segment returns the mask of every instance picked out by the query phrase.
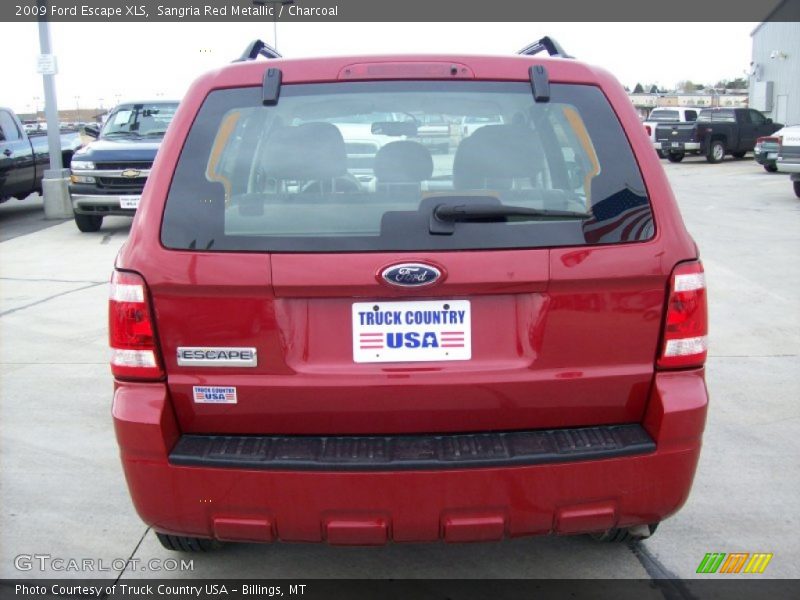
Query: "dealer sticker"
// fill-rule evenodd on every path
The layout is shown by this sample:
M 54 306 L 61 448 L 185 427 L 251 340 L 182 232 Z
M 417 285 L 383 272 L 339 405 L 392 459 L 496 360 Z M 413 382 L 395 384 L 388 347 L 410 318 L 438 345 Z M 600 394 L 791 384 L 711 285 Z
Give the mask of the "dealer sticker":
M 357 363 L 444 361 L 471 360 L 471 317 L 470 302 L 466 300 L 437 300 L 431 301 L 371 302 L 353 303 L 352 308 L 353 360 Z
M 141 196 L 121 196 L 119 200 L 120 200 L 120 207 L 123 209 L 137 209 L 141 200 Z
M 195 403 L 231 404 L 237 404 L 237 395 L 235 387 L 205 386 L 193 386 L 193 397 Z

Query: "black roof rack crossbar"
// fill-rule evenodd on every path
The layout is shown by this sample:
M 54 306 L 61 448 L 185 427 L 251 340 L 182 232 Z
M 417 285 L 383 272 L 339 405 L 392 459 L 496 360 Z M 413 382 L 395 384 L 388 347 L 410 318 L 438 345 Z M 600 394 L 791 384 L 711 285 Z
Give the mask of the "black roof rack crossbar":
M 517 54 L 531 56 L 546 50 L 550 56 L 565 58 L 573 58 L 572 56 L 568 55 L 558 43 L 559 42 L 548 36 L 546 36 L 518 51 Z
M 258 39 L 250 43 L 240 57 L 232 62 L 242 62 L 256 59 L 259 55 L 269 59 L 273 59 L 282 58 L 282 55 L 276 50 L 262 41 Z

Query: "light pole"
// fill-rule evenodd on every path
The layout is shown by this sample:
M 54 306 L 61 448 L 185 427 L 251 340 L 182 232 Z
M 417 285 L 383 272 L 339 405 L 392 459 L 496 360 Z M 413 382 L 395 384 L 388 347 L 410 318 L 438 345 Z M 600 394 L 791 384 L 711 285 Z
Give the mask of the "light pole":
M 40 50 L 38 71 L 42 74 L 46 117 L 48 128 L 49 169 L 45 170 L 42 179 L 42 190 L 45 218 L 52 219 L 72 218 L 73 211 L 67 185 L 70 170 L 63 168 L 62 153 L 55 81 L 57 70 L 56 58 L 52 50 L 49 22 L 45 16 L 39 16 L 38 26 Z M 48 0 L 42 0 L 37 5 L 47 8 Z
M 75 122 L 77 123 L 81 121 L 80 117 L 79 108 L 79 103 L 80 97 L 76 95 L 74 98 L 75 98 L 76 108 Z
M 282 6 L 295 5 L 295 0 L 252 0 L 253 4 L 259 6 L 270 5 L 272 6 L 273 26 L 273 40 L 274 44 L 273 47 L 276 51 L 278 49 L 277 36 L 277 26 L 278 12 L 276 12 L 276 8 L 280 7 L 280 11 L 282 11 Z

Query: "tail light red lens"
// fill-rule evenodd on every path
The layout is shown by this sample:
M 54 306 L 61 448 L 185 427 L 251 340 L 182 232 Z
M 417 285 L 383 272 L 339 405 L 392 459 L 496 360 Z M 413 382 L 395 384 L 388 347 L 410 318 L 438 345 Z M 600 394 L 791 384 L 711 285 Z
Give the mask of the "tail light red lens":
M 664 320 L 663 341 L 657 364 L 659 368 L 666 369 L 698 367 L 705 363 L 707 355 L 707 341 L 708 325 L 706 287 L 704 271 L 700 260 L 677 265 L 671 275 L 669 297 Z
M 652 134 L 652 130 L 650 126 L 649 125 L 645 125 L 645 129 L 648 136 L 649 136 Z
M 127 272 L 115 271 L 111 278 L 109 301 L 109 340 L 111 348 L 111 369 L 114 376 L 127 379 L 161 379 L 164 375 L 156 344 L 148 292 L 144 279 L 139 275 Z

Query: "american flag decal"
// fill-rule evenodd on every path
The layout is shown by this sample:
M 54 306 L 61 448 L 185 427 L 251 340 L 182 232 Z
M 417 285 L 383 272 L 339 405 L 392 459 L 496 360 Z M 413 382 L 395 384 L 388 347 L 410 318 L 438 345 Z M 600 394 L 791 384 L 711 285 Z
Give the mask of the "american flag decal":
M 626 188 L 602 200 L 592 207 L 593 218 L 583 222 L 583 230 L 586 241 L 591 244 L 636 241 L 646 239 L 653 233 L 653 221 L 649 201 L 646 196 L 640 196 Z
M 382 349 L 384 346 L 384 333 L 360 333 L 359 337 L 360 349 Z
M 233 404 L 237 404 L 237 395 L 235 387 L 205 386 L 193 386 L 193 398 L 195 403 L 206 403 Z
M 446 348 L 463 348 L 465 341 L 465 335 L 463 330 L 459 331 L 445 331 L 441 332 L 441 347 Z

